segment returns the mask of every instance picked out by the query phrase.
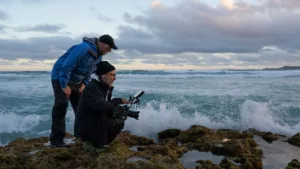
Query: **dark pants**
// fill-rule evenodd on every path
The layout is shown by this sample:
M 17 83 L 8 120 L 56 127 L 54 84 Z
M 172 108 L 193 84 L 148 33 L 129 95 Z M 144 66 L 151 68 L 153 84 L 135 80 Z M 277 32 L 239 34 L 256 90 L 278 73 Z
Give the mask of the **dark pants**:
M 101 142 L 93 141 L 86 139 L 83 138 L 82 140 L 84 141 L 88 141 L 92 143 L 95 147 L 101 147 L 112 142 L 122 130 L 124 128 L 125 122 L 124 120 L 118 119 L 108 119 L 107 124 L 107 131 L 108 133 L 107 138 L 103 139 L 106 140 L 105 143 Z
M 114 140 L 124 127 L 125 123 L 125 121 L 120 119 L 111 119 L 110 121 L 109 119 L 108 129 L 108 133 L 107 144 L 111 143 Z
M 79 99 L 81 95 L 81 94 L 78 89 L 79 89 L 81 85 L 76 85 L 70 86 L 70 87 L 72 91 L 69 99 L 63 91 L 58 80 L 52 80 L 52 85 L 54 93 L 55 100 L 54 105 L 52 111 L 52 124 L 51 131 L 50 140 L 58 140 L 62 141 L 65 135 L 65 129 L 66 131 L 65 122 L 65 116 L 67 112 L 68 105 L 68 101 L 70 100 L 74 113 L 76 113 L 76 111 Z

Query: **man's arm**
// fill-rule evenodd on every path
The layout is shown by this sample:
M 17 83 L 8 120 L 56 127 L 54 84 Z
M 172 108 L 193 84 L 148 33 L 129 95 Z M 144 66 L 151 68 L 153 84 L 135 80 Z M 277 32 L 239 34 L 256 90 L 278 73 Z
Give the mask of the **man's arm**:
M 76 46 L 74 46 L 72 50 L 64 64 L 59 74 L 59 79 L 61 87 L 62 88 L 66 88 L 67 86 L 67 84 L 70 78 L 70 76 L 75 67 L 79 64 L 81 60 L 86 54 L 88 49 L 86 45 L 82 44 Z
M 101 92 L 97 91 L 96 86 L 88 86 L 90 87 L 86 88 L 82 96 L 80 97 L 84 97 L 81 99 L 84 99 L 86 104 L 88 104 L 89 107 L 98 112 L 102 112 L 107 114 L 108 115 L 112 114 L 113 109 L 115 109 L 116 108 L 119 101 L 115 102 L 113 102 L 117 100 L 111 101 L 107 101 L 106 102 L 105 97 Z

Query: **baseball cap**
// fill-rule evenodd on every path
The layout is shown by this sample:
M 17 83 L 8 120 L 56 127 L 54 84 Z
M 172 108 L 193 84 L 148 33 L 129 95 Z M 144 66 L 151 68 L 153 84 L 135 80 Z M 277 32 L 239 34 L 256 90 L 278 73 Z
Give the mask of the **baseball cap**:
M 109 45 L 112 49 L 117 50 L 118 48 L 115 44 L 113 39 L 110 35 L 106 34 L 101 36 L 98 38 L 98 41 Z

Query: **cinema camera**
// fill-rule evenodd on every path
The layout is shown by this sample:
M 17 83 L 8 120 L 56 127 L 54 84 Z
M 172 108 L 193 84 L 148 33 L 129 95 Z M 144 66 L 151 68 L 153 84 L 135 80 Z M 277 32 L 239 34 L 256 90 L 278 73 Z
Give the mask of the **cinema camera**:
M 129 104 L 121 105 L 118 107 L 121 108 L 123 113 L 122 114 L 121 119 L 126 120 L 127 118 L 127 116 L 132 118 L 136 118 L 134 119 L 138 120 L 140 111 L 137 111 L 137 104 L 141 103 L 140 102 L 139 98 L 144 94 L 144 91 L 142 90 L 138 92 L 133 96 L 134 97 L 130 96 L 128 102 L 129 100 Z M 133 104 L 135 106 L 135 110 L 130 110 L 130 109 Z

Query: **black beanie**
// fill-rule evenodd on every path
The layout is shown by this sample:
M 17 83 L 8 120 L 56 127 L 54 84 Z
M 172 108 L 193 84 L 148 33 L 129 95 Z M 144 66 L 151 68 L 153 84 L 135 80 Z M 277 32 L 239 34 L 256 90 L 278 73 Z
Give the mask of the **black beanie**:
M 101 61 L 95 66 L 97 66 L 95 74 L 96 73 L 97 75 L 101 75 L 107 73 L 111 71 L 116 70 L 115 67 L 108 62 L 106 61 Z

